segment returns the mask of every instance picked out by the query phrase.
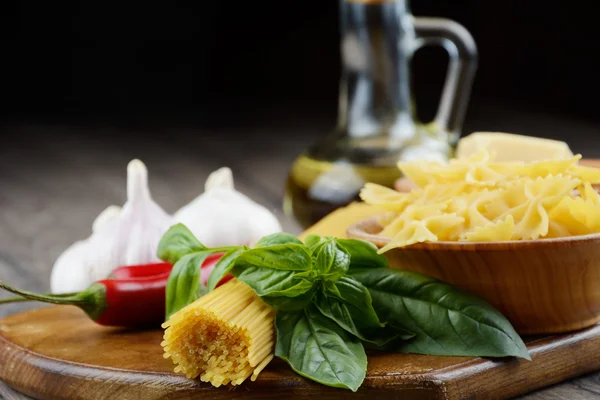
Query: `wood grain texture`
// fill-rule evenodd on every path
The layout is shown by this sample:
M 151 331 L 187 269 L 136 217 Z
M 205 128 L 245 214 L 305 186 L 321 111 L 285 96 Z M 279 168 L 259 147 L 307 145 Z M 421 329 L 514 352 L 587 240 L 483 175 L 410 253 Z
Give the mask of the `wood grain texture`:
M 591 326 L 600 321 L 600 233 L 583 236 L 551 239 L 477 243 L 459 242 L 427 242 L 390 250 L 384 254 L 393 268 L 408 270 L 432 276 L 480 296 L 488 301 L 507 317 L 519 334 L 543 334 L 567 332 Z M 382 228 L 377 221 L 377 217 L 371 217 L 348 228 L 348 237 L 368 240 L 381 248 L 389 243 L 389 239 L 378 235 Z
M 282 114 L 266 110 L 263 115 L 255 115 L 250 123 L 233 118 L 223 121 L 223 126 L 207 128 L 188 121 L 171 120 L 135 121 L 120 124 L 90 121 L 4 123 L 0 127 L 0 277 L 20 287 L 35 291 L 48 291 L 52 263 L 67 246 L 91 233 L 91 223 L 98 213 L 110 204 L 122 204 L 125 200 L 125 169 L 128 161 L 138 157 L 149 167 L 149 182 L 153 196 L 167 212 L 174 211 L 200 193 L 206 178 L 211 171 L 226 165 L 232 168 L 237 188 L 274 211 L 288 232 L 299 233 L 301 228 L 281 212 L 284 182 L 290 165 L 296 156 L 335 124 L 335 118 L 314 118 L 298 112 Z M 587 157 L 600 157 L 600 129 L 597 125 L 561 116 L 500 107 L 496 104 L 472 104 L 464 132 L 483 130 L 513 132 L 568 141 L 574 152 L 581 152 Z M 595 373 L 520 397 L 524 399 L 562 398 L 593 399 L 600 393 L 599 374 Z M 0 317 L 40 305 L 31 303 L 0 306 Z M 24 400 L 30 397 L 12 391 L 6 384 L 0 382 L 1 398 Z
M 97 400 L 109 398 L 130 399 L 189 399 L 201 397 L 213 399 L 277 399 L 283 396 L 294 400 L 315 397 L 322 399 L 340 399 L 350 396 L 357 399 L 396 399 L 401 397 L 413 399 L 454 400 L 469 398 L 490 399 L 510 397 L 600 368 L 600 326 L 567 335 L 532 339 L 527 341 L 533 361 L 513 359 L 506 360 L 465 357 L 438 357 L 419 355 L 370 353 L 367 379 L 357 393 L 327 387 L 313 383 L 299 376 L 281 361 L 275 360 L 261 374 L 256 382 L 247 382 L 236 388 L 219 388 L 172 373 L 171 361 L 163 358 L 161 346 L 162 330 L 136 331 L 102 327 L 89 320 L 81 310 L 71 306 L 53 306 L 27 311 L 0 320 L 0 378 L 27 395 L 50 400 L 66 399 Z
M 19 392 L 18 392 L 9 386 L 4 382 L 0 381 L 0 399 L 9 400 L 31 400 L 32 398 L 23 394 Z

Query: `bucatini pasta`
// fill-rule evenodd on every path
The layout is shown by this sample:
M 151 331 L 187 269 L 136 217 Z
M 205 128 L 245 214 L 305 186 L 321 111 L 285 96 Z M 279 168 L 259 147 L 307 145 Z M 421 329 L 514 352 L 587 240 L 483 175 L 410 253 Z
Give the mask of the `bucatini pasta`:
M 252 381 L 272 359 L 275 340 L 274 327 L 274 310 L 266 304 L 244 283 L 234 279 L 219 287 L 172 315 L 163 325 L 165 329 L 163 344 L 165 358 L 171 358 L 176 366 L 174 371 L 183 373 L 189 378 L 195 378 L 199 376 L 202 381 L 209 382 L 217 387 L 228 384 L 238 385 L 251 376 Z
M 361 198 L 367 203 L 387 210 L 391 213 L 379 219 L 384 228 L 380 235 L 391 238 L 390 243 L 381 249 L 381 253 L 393 248 L 426 241 L 468 241 L 475 242 L 536 239 L 577 235 L 600 232 L 600 197 L 591 185 L 600 183 L 600 169 L 577 165 L 581 154 L 568 159 L 543 161 L 529 163 L 507 162 L 494 162 L 492 156 L 484 149 L 466 159 L 453 159 L 448 164 L 421 161 L 397 164 L 402 172 L 418 186 L 410 192 L 402 193 L 374 184 L 366 184 L 361 193 Z

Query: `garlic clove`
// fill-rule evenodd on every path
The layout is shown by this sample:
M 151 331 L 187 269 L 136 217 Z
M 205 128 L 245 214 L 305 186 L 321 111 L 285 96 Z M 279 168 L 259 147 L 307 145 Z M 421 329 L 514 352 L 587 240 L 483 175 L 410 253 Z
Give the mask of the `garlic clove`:
M 89 285 L 90 277 L 85 268 L 80 264 L 87 252 L 87 240 L 81 240 L 73 244 L 62 253 L 55 262 L 51 275 L 50 282 L 51 292 L 57 294 L 79 292 L 85 290 Z
M 233 175 L 231 169 L 227 167 L 223 167 L 211 173 L 207 179 L 205 185 L 205 192 L 215 188 L 222 188 L 234 190 Z
M 99 214 L 93 222 L 92 227 L 92 231 L 95 232 L 102 228 L 101 227 L 117 218 L 121 212 L 121 207 L 114 205 L 109 206 Z
M 135 202 L 139 202 L 152 199 L 151 198 L 148 185 L 148 174 L 146 166 L 138 159 L 134 159 L 129 162 L 127 169 L 127 202 L 125 207 Z
M 174 223 L 172 216 L 168 215 L 160 206 L 153 201 L 148 186 L 148 173 L 145 165 L 140 160 L 134 159 L 127 166 L 127 201 L 122 208 L 111 206 L 104 210 L 94 221 L 92 235 L 86 239 L 76 243 L 66 250 L 55 262 L 51 279 L 52 292 L 59 293 L 71 292 L 73 287 L 81 287 L 81 291 L 97 280 L 104 279 L 117 267 L 127 265 L 138 265 L 157 262 L 156 251 L 161 237 Z
M 252 245 L 264 236 L 277 232 L 281 232 L 282 228 L 275 215 L 266 208 L 234 189 L 233 179 L 231 169 L 224 167 L 213 172 L 208 178 L 205 185 L 205 192 L 177 211 L 174 215 L 176 222 L 180 222 L 187 226 L 202 243 L 210 247 L 215 247 L 233 245 Z

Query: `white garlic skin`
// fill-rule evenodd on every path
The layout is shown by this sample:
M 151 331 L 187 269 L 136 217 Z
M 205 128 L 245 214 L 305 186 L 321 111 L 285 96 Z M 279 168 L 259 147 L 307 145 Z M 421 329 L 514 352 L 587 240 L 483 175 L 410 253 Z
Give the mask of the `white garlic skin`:
M 122 208 L 118 206 L 114 205 L 110 205 L 97 216 L 92 225 L 92 232 L 96 232 L 109 222 L 115 219 L 120 215 Z
M 92 235 L 85 240 L 77 242 L 67 249 L 56 261 L 51 276 L 51 292 L 56 293 L 66 293 L 84 290 L 95 281 L 104 279 L 116 268 L 121 266 L 145 264 L 161 261 L 156 256 L 158 244 L 162 236 L 174 223 L 174 219 L 152 200 L 147 183 L 147 169 L 140 160 L 132 160 L 128 166 L 128 178 L 127 187 L 128 199 L 122 209 L 112 206 L 103 211 L 94 222 Z
M 82 262 L 85 258 L 87 253 L 87 240 L 81 240 L 74 243 L 61 254 L 56 261 L 51 274 L 50 284 L 52 293 L 69 293 L 78 292 L 86 289 L 89 285 L 90 277 L 89 268 L 86 268 Z
M 209 247 L 216 247 L 234 245 L 252 245 L 264 236 L 282 231 L 282 227 L 274 214 L 245 195 L 234 190 L 233 179 L 231 169 L 224 167 L 210 174 L 205 185 L 205 192 L 177 211 L 174 215 L 176 221 L 184 224 L 197 237 L 200 242 Z

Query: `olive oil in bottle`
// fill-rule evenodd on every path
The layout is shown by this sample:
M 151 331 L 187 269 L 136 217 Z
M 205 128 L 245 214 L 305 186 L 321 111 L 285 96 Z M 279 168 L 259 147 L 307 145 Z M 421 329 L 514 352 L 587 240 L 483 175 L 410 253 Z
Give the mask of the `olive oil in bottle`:
M 302 226 L 307 227 L 311 225 L 336 209 L 358 199 L 358 194 L 365 182 L 373 182 L 388 186 L 392 186 L 395 180 L 401 176 L 398 168 L 392 167 L 350 164 L 346 162 L 337 162 L 319 161 L 304 155 L 296 160 L 289 175 L 286 190 L 286 201 L 284 205 L 286 213 L 293 215 Z
M 324 146 L 320 143 L 310 149 L 296 159 L 291 168 L 286 185 L 284 208 L 286 214 L 291 215 L 304 227 L 308 227 L 336 209 L 359 199 L 358 195 L 365 183 L 370 182 L 392 188 L 396 182 L 402 175 L 396 164 L 398 160 L 409 161 L 417 159 L 424 159 L 444 161 L 450 157 L 452 148 L 446 141 L 433 138 L 425 128 L 421 126 L 411 143 L 402 142 L 399 150 L 388 139 L 380 138 L 361 139 L 362 144 L 358 146 L 347 140 Z M 373 146 L 378 143 L 388 143 L 384 146 Z
M 340 0 L 340 10 L 342 73 L 340 84 L 338 119 L 337 127 L 298 157 L 291 167 L 287 183 L 284 204 L 285 212 L 307 228 L 329 213 L 358 199 L 358 193 L 367 181 L 391 187 L 401 174 L 397 166 L 398 161 L 409 161 L 426 159 L 444 161 L 450 157 L 453 145 L 457 140 L 464 115 L 476 64 L 476 50 L 469 33 L 457 24 L 448 20 L 412 17 L 407 0 Z M 454 44 L 457 50 L 449 52 L 451 61 L 439 109 L 434 122 L 424 125 L 415 120 L 410 83 L 410 61 L 415 50 L 425 43 Z

